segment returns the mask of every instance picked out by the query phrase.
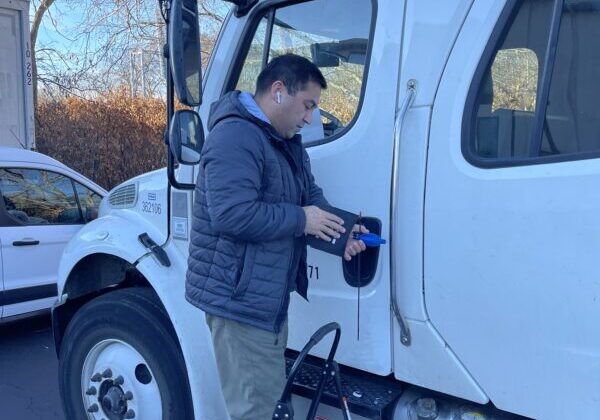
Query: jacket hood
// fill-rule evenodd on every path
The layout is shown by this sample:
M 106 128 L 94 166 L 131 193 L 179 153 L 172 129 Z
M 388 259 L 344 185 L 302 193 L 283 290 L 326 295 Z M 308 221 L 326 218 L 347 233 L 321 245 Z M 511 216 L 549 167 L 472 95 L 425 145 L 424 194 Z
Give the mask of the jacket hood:
M 219 122 L 229 118 L 233 118 L 244 119 L 257 125 L 268 132 L 269 136 L 276 140 L 283 141 L 285 140 L 274 128 L 273 126 L 251 114 L 239 100 L 240 91 L 233 91 L 227 93 L 220 99 L 212 104 L 211 107 L 208 122 L 208 128 L 210 132 Z

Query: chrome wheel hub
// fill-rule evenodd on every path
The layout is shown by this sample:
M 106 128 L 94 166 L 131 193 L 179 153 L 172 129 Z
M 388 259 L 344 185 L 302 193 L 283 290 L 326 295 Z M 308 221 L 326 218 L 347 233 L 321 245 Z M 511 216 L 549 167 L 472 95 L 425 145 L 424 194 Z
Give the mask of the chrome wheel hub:
M 160 392 L 155 377 L 146 361 L 136 349 L 121 340 L 109 339 L 97 343 L 90 351 L 84 360 L 81 377 L 81 385 L 84 407 L 90 420 L 114 420 L 129 419 L 162 420 L 162 406 Z

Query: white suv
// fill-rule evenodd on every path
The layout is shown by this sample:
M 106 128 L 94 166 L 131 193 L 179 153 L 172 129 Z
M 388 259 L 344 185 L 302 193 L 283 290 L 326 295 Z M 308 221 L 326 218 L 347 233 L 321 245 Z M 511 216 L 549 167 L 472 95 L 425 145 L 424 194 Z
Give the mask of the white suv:
M 7 320 L 49 309 L 56 299 L 57 293 L 56 281 L 60 257 L 66 244 L 83 225 L 96 217 L 99 204 L 106 191 L 101 187 L 58 161 L 36 152 L 0 146 L 0 320 Z

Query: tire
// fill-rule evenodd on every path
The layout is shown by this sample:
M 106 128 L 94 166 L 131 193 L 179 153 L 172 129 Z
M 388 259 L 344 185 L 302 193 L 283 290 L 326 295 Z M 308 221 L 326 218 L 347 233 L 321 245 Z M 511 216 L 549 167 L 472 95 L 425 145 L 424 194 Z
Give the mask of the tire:
M 193 419 L 193 408 L 186 367 L 166 312 L 151 289 L 145 288 L 127 288 L 108 293 L 92 300 L 79 309 L 67 327 L 59 355 L 59 387 L 66 418 L 72 420 L 106 419 L 179 420 Z

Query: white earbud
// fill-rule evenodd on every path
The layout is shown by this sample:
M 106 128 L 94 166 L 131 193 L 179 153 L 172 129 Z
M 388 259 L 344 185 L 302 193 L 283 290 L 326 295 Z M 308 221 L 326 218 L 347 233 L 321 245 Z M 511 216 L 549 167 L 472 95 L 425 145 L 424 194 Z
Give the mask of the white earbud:
M 277 102 L 279 104 L 281 104 L 281 92 L 279 91 L 276 92 Z

